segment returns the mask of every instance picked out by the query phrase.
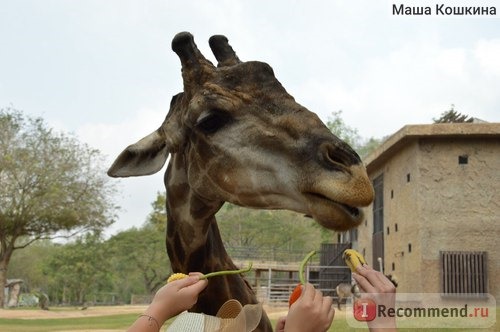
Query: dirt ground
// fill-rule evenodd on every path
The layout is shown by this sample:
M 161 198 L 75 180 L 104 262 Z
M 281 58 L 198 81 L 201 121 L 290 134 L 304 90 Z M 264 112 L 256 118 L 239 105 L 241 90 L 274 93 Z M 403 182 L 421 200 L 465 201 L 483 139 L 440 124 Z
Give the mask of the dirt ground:
M 36 319 L 72 318 L 112 315 L 119 314 L 140 314 L 146 309 L 145 305 L 127 305 L 123 306 L 109 306 L 89 307 L 83 311 L 81 308 L 51 308 L 51 310 L 39 310 L 10 309 L 0 309 L 0 318 Z M 264 305 L 264 309 L 271 319 L 276 319 L 284 315 L 286 315 L 287 309 L 286 307 L 277 307 Z

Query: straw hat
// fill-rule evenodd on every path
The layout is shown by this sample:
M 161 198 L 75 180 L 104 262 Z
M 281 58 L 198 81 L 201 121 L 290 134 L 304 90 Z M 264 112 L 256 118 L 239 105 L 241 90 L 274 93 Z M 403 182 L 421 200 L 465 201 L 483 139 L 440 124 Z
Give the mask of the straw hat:
M 181 313 L 167 329 L 167 332 L 250 332 L 254 330 L 260 322 L 262 315 L 262 304 L 250 304 L 243 306 L 239 301 L 232 299 L 223 304 L 215 316 L 198 313 L 193 313 L 187 312 Z

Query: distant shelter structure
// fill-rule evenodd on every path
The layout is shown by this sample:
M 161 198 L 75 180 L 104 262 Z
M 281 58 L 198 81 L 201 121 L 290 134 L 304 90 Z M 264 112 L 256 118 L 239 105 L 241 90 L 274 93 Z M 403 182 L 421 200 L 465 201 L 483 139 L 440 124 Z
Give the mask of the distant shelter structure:
M 21 286 L 24 281 L 21 279 L 8 279 L 4 290 L 7 307 L 17 307 L 19 304 L 19 297 L 21 290 Z
M 387 274 L 397 275 L 399 282 L 398 293 L 440 293 L 442 297 L 469 296 L 488 293 L 500 299 L 500 255 L 498 249 L 500 226 L 500 123 L 472 122 L 405 126 L 386 140 L 365 161 L 369 177 L 373 184 L 375 192 L 374 202 L 365 210 L 366 220 L 359 226 L 351 240 L 354 248 L 358 249 L 366 258 L 369 264 Z

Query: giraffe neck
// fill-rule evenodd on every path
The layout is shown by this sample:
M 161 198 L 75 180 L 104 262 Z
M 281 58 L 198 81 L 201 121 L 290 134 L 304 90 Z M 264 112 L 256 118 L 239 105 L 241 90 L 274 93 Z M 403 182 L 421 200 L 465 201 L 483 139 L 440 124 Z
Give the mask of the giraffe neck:
M 195 271 L 205 273 L 221 270 L 233 269 L 235 267 L 224 248 L 215 217 L 212 215 L 199 220 L 195 219 L 190 216 L 184 216 L 181 209 L 171 208 L 169 202 L 167 202 L 168 209 L 167 216 L 168 220 L 167 229 L 167 249 L 173 271 L 186 273 Z M 167 196 L 172 194 L 168 189 Z
M 222 207 L 223 202 L 208 202 L 192 191 L 187 181 L 182 155 L 176 154 L 172 158 L 167 171 L 165 180 L 167 192 L 167 249 L 173 272 L 199 272 L 206 273 L 221 270 L 233 269 L 237 268 L 228 255 L 224 247 L 214 215 Z M 200 296 L 197 303 L 192 311 L 215 315 L 218 309 L 226 301 L 230 299 L 238 299 L 242 304 L 257 303 L 255 295 L 246 281 L 238 275 L 217 277 L 210 281 L 206 289 Z

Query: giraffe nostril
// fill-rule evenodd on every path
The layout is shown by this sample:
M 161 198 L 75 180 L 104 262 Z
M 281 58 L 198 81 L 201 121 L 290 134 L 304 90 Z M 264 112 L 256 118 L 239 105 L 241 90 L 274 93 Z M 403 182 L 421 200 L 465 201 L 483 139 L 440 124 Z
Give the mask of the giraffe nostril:
M 361 163 L 361 161 L 358 155 L 349 145 L 342 141 L 339 141 L 334 143 L 329 142 L 325 142 L 320 145 L 319 149 L 320 159 L 325 167 L 336 170 L 344 171 L 348 172 L 348 168 L 353 165 Z

